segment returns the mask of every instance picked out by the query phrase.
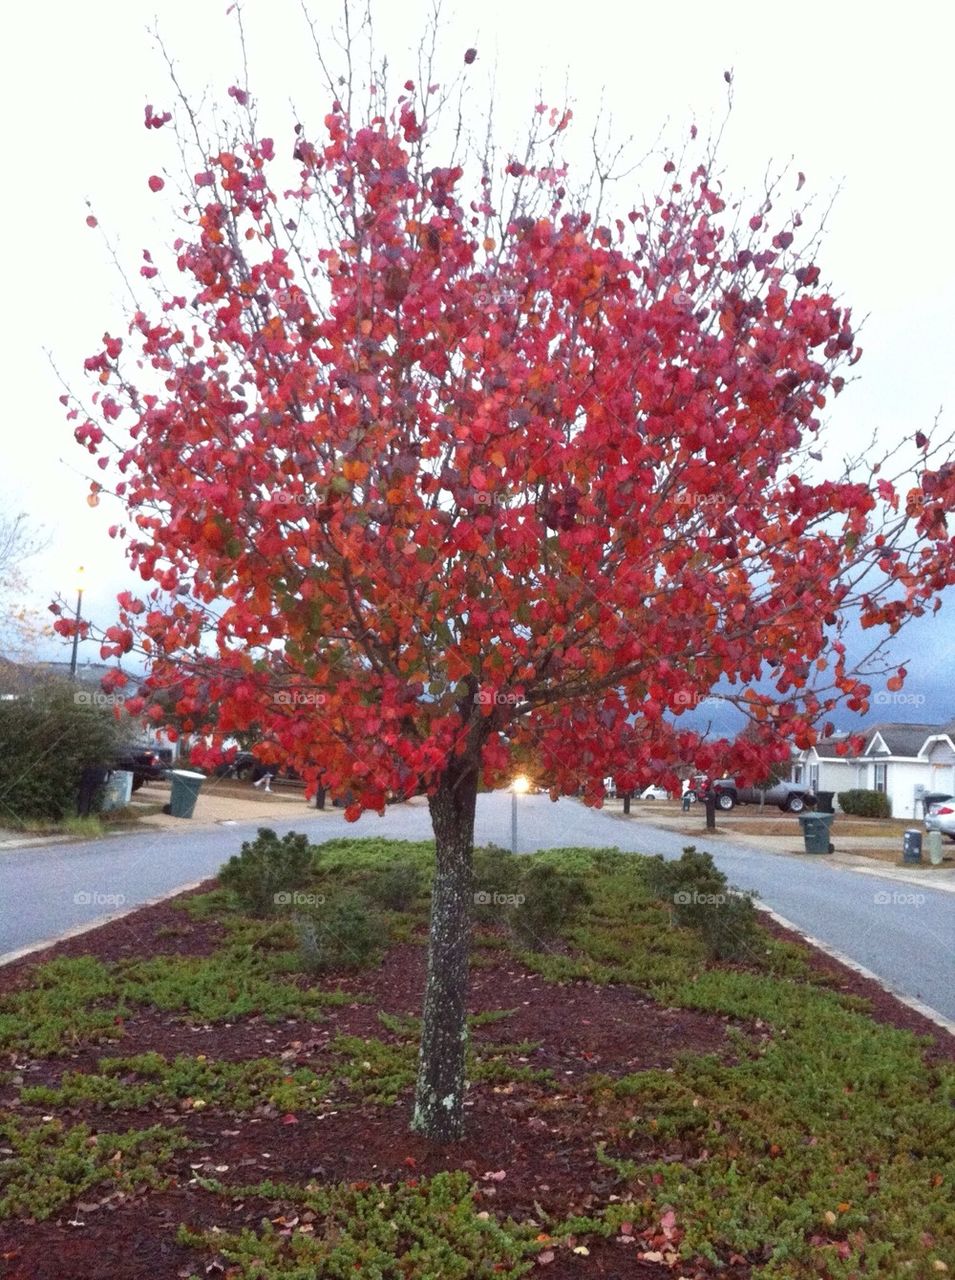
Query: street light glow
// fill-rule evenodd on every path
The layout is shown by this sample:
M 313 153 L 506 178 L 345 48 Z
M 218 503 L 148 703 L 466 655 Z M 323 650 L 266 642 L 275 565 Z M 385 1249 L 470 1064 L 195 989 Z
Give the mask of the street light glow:
M 515 793 L 521 794 L 526 793 L 529 789 L 530 784 L 528 778 L 523 775 L 518 775 L 513 779 L 512 787 Z

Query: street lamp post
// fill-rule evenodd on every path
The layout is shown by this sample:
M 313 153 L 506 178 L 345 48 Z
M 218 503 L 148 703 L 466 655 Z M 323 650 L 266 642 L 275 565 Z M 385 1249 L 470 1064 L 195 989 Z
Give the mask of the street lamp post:
M 513 779 L 511 791 L 512 796 L 511 813 L 511 852 L 517 854 L 517 841 L 518 795 L 526 793 L 529 787 L 528 779 L 524 775 L 519 775 Z
M 70 668 L 70 679 L 75 681 L 76 677 L 78 651 L 79 629 L 81 617 L 83 590 L 83 579 L 84 569 L 81 565 L 78 570 L 78 589 L 76 609 L 76 627 L 74 632 Z

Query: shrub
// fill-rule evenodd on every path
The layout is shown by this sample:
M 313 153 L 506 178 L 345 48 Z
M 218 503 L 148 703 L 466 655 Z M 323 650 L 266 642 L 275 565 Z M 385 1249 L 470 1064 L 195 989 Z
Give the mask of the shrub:
M 348 893 L 322 903 L 307 914 L 296 915 L 294 922 L 299 946 L 299 958 L 303 971 L 314 974 L 333 969 L 361 967 L 369 963 L 381 938 L 381 925 L 365 898 L 357 893 Z
M 291 893 L 304 885 L 312 869 L 314 852 L 305 835 L 291 832 L 280 838 L 270 829 L 260 828 L 254 842 L 244 842 L 238 855 L 234 855 L 221 869 L 218 877 L 221 885 L 234 893 L 242 907 L 255 915 L 266 915 L 275 909 L 279 895 Z
M 678 860 L 665 861 L 660 854 L 647 860 L 644 866 L 644 875 L 651 892 L 670 906 L 672 918 L 677 924 L 694 929 L 700 935 L 710 958 L 731 960 L 751 958 L 759 948 L 760 936 L 752 895 L 741 893 L 729 885 L 725 875 L 717 869 L 710 854 L 688 845 Z
M 111 709 L 92 705 L 92 691 L 52 678 L 12 699 L 0 701 L 0 790 L 6 814 L 20 820 L 33 818 L 57 821 L 75 812 L 81 775 L 85 766 L 108 766 L 115 757 L 121 734 Z
M 856 816 L 876 818 L 891 818 L 891 806 L 888 796 L 879 791 L 860 789 L 851 789 L 838 793 L 837 797 L 840 808 L 845 814 Z
M 473 919 L 478 922 L 488 923 L 501 920 L 502 908 L 500 899 L 518 894 L 522 870 L 520 860 L 503 847 L 491 844 L 475 848 L 473 859 L 474 874 L 473 879 Z
M 709 957 L 718 960 L 742 960 L 753 959 L 758 953 L 762 942 L 752 895 L 728 888 L 725 899 L 703 915 L 698 927 Z
M 519 900 L 510 916 L 511 927 L 519 940 L 531 949 L 536 949 L 540 944 L 558 935 L 591 899 L 583 878 L 575 874 L 565 872 L 552 865 L 526 860 L 518 887 Z
M 397 911 L 407 911 L 412 907 L 422 890 L 422 876 L 418 867 L 409 862 L 396 862 L 383 869 L 369 882 L 369 893 L 373 900 L 387 909 Z
M 693 846 L 686 846 L 679 860 L 666 860 L 660 855 L 649 858 L 643 866 L 645 880 L 650 891 L 655 897 L 673 904 L 674 914 L 680 924 L 692 924 L 696 918 L 693 909 L 696 904 L 683 902 L 683 891 L 700 895 L 718 894 L 726 888 L 726 878 L 716 867 L 711 856 L 705 852 L 700 852 Z

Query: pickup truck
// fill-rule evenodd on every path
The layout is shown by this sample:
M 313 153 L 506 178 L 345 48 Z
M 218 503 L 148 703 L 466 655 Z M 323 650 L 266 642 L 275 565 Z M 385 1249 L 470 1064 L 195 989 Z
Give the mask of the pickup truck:
M 717 779 L 710 784 L 707 779 L 693 778 L 687 792 L 695 798 L 705 802 L 707 789 L 711 784 L 715 794 L 717 808 L 727 812 L 739 804 L 761 804 L 777 806 L 781 811 L 799 813 L 815 804 L 816 798 L 811 789 L 804 784 L 782 781 L 765 788 L 739 786 L 733 779 Z
M 132 791 L 138 791 L 146 781 L 157 781 L 163 779 L 171 765 L 171 761 L 167 758 L 171 752 L 134 744 L 121 748 L 109 766 L 112 771 L 127 771 L 133 774 Z

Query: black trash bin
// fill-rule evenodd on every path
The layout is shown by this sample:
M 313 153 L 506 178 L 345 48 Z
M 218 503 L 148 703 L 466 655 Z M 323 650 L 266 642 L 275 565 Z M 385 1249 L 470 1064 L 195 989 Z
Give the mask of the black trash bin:
M 833 802 L 835 793 L 831 791 L 816 791 L 816 799 L 815 812 L 831 814 L 835 812 Z
M 907 829 L 903 834 L 903 859 L 904 863 L 920 864 L 922 860 L 922 832 L 918 829 Z
M 92 811 L 97 793 L 105 784 L 109 778 L 110 770 L 106 765 L 91 765 L 83 768 L 80 779 L 77 800 L 77 816 L 82 817 L 89 816 Z

